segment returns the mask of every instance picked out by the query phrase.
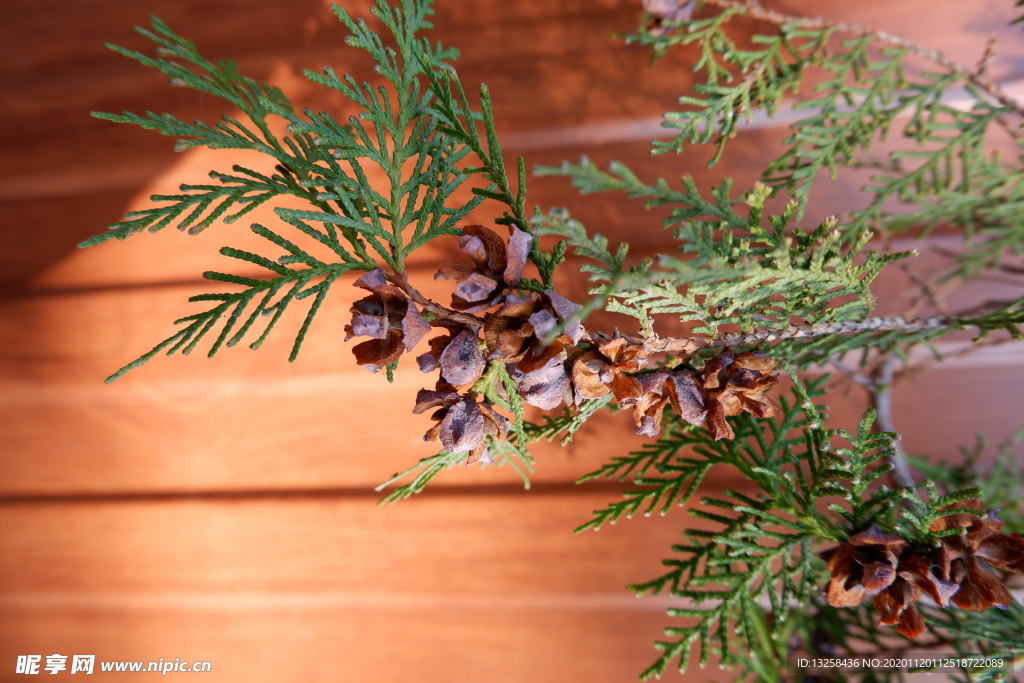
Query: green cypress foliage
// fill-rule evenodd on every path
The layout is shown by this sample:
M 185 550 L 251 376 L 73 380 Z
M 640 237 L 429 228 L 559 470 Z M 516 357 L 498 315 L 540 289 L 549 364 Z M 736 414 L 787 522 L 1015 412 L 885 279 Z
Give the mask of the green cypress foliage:
M 431 0 L 376 0 L 369 23 L 335 6 L 350 48 L 368 54 L 382 83 L 373 86 L 360 75 L 306 71 L 309 81 L 343 96 L 358 113 L 340 121 L 327 112 L 296 109 L 282 91 L 242 75 L 232 62 L 211 62 L 157 18 L 142 33 L 156 45 L 155 56 L 109 46 L 185 87 L 221 98 L 242 115 L 192 123 L 154 112 L 93 115 L 172 136 L 179 152 L 198 147 L 257 151 L 273 159 L 273 173 L 238 166 L 210 173 L 212 184 L 182 186 L 81 244 L 87 247 L 173 226 L 192 234 L 240 219 L 263 203 L 275 204 L 276 223 L 250 227 L 266 244 L 260 254 L 225 246 L 231 268 L 203 273 L 212 290 L 189 299 L 202 310 L 178 319 L 173 334 L 111 376 L 109 382 L 156 356 L 204 348 L 210 356 L 244 340 L 257 350 L 292 307 L 304 309 L 289 356 L 294 361 L 335 285 L 353 283 L 371 293 L 351 306 L 350 337 L 370 337 L 352 348 L 358 363 L 391 379 L 402 354 L 416 349 L 421 370 L 440 374 L 416 395 L 415 413 L 429 413 L 427 437 L 443 447 L 381 485 L 387 503 L 418 494 L 443 471 L 467 462 L 510 466 L 529 484 L 532 442 L 568 442 L 598 413 L 626 411 L 649 441 L 581 478 L 627 481 L 625 495 L 601 508 L 577 530 L 593 530 L 637 515 L 687 513 L 682 541 L 668 550 L 662 575 L 631 587 L 639 593 L 665 593 L 678 600 L 647 677 L 715 660 L 749 680 L 792 680 L 791 655 L 917 650 L 923 636 L 962 653 L 1024 657 L 1024 607 L 993 589 L 1024 569 L 1024 548 L 1020 469 L 1012 450 L 1023 434 L 1000 447 L 994 467 L 980 468 L 982 442 L 958 463 L 938 465 L 902 454 L 888 405 L 894 362 L 909 366 L 919 344 L 941 361 L 939 339 L 967 329 L 991 344 L 1020 339 L 1024 297 L 922 318 L 873 317 L 872 281 L 887 267 L 907 267 L 915 253 L 889 250 L 887 238 L 904 233 L 923 238 L 938 224 L 959 228 L 964 246 L 937 282 L 922 284 L 922 298 L 935 298 L 933 286 L 967 282 L 993 270 L 1012 277 L 1024 238 L 1024 163 L 991 152 L 993 138 L 1006 135 L 1019 147 L 1024 110 L 985 75 L 897 37 L 854 24 L 783 15 L 752 0 L 648 1 L 644 28 L 628 40 L 651 47 L 655 56 L 689 46 L 701 82 L 664 119 L 675 138 L 654 143 L 653 153 L 706 151 L 715 165 L 749 118 L 789 111 L 796 119 L 780 151 L 751 188 L 701 187 L 693 177 L 643 179 L 619 162 L 603 170 L 587 159 L 534 173 L 568 177 L 581 193 L 614 192 L 661 212 L 670 252 L 639 260 L 557 207 L 527 209 L 527 163 L 505 163 L 489 91 L 482 84 L 471 98 L 453 66 L 458 52 L 429 41 Z M 405 265 L 416 250 L 438 239 L 460 248 L 464 263 L 443 265 L 440 275 L 455 282 L 451 305 L 431 301 L 417 291 Z M 807 216 L 817 180 L 869 168 L 862 207 L 842 216 Z M 844 375 L 868 389 L 875 403 L 852 432 L 826 426 L 826 393 Z M 636 334 L 579 326 L 595 310 L 621 314 Z M 590 297 L 577 305 L 556 292 L 565 277 L 587 277 Z M 724 469 L 742 474 L 744 485 L 720 492 L 701 488 L 709 476 Z M 482 202 L 498 203 L 497 230 L 466 223 Z M 963 667 L 964 680 L 1005 680 L 1005 668 Z M 901 671 L 861 671 L 835 680 L 903 680 Z M 900 144 L 883 158 L 872 156 L 872 147 L 889 136 Z M 745 18 L 757 29 L 749 40 L 738 39 L 735 25 Z M 988 575 L 950 570 L 957 560 Z

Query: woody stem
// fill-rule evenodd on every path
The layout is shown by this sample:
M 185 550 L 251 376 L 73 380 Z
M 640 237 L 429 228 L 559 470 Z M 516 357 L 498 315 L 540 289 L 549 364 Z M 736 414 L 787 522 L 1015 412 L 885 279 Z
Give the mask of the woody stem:
M 943 328 L 954 322 L 950 317 L 938 316 L 922 319 L 908 319 L 902 316 L 866 318 L 860 321 L 847 321 L 824 323 L 817 325 L 790 325 L 784 330 L 759 328 L 747 333 L 723 334 L 712 337 L 677 338 L 665 337 L 653 337 L 648 339 L 626 336 L 627 341 L 644 345 L 651 352 L 691 352 L 704 348 L 715 348 L 768 343 L 788 339 L 805 338 L 837 334 L 852 334 L 862 332 L 903 331 L 907 332 L 924 331 Z M 605 333 L 591 333 L 583 337 L 592 341 L 606 341 L 613 337 Z
M 476 316 L 452 310 L 434 302 L 425 296 L 412 286 L 404 272 L 392 272 L 388 274 L 388 279 L 396 286 L 403 290 L 410 299 L 438 318 L 445 319 L 469 325 L 475 329 L 483 326 L 484 320 Z
M 660 337 L 656 335 L 648 338 L 598 332 L 584 332 L 580 340 L 594 343 L 608 341 L 617 336 L 624 337 L 630 344 L 642 344 L 649 353 L 665 352 L 689 354 L 704 348 L 718 348 L 769 343 L 789 339 L 805 338 L 837 334 L 851 334 L 863 332 L 901 331 L 910 332 L 940 329 L 956 322 L 953 318 L 945 316 L 935 316 L 923 319 L 908 319 L 902 316 L 869 317 L 860 321 L 844 321 L 807 325 L 790 324 L 786 329 L 757 328 L 750 332 L 697 337 Z M 389 272 L 386 277 L 396 286 L 403 290 L 410 299 L 437 318 L 465 324 L 477 330 L 484 325 L 485 319 L 448 308 L 429 299 L 412 286 L 404 272 Z

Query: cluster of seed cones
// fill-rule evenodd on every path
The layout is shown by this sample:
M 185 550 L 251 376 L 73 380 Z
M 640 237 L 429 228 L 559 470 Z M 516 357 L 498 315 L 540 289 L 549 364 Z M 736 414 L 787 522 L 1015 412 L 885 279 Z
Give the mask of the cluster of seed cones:
M 457 281 L 449 310 L 462 314 L 484 314 L 479 325 L 440 316 L 427 323 L 406 291 L 387 280 L 380 270 L 371 271 L 354 283 L 371 294 L 352 305 L 352 323 L 346 327 L 347 337 L 371 337 L 352 348 L 358 363 L 373 371 L 391 364 L 410 351 L 435 328 L 444 333 L 429 340 L 429 350 L 415 359 L 423 372 L 440 371 L 434 390 L 422 389 L 417 396 L 414 413 L 430 411 L 434 424 L 424 438 L 440 442 L 449 453 L 469 452 L 468 463 L 486 460 L 487 435 L 503 441 L 509 432 L 509 421 L 473 389 L 490 362 L 504 363 L 523 402 L 548 411 L 563 405 L 578 407 L 585 401 L 611 396 L 622 406 L 631 406 L 639 435 L 658 436 L 664 411 L 669 404 L 681 418 L 694 425 L 706 425 L 715 439 L 732 438 L 734 432 L 725 418 L 744 412 L 767 418 L 778 412 L 778 403 L 764 392 L 777 382 L 775 362 L 759 353 L 723 351 L 700 370 L 648 370 L 651 354 L 644 344 L 619 336 L 588 337 L 574 315 L 582 308 L 553 291 L 515 293 L 526 265 L 533 237 L 512 225 L 507 245 L 493 230 L 473 224 L 463 229 L 458 248 L 470 258 L 472 265 L 445 261 L 435 277 Z
M 925 593 L 943 608 L 951 604 L 967 610 L 981 611 L 993 606 L 1004 607 L 1011 603 L 1011 595 L 996 572 L 1000 570 L 1024 573 L 1024 539 L 1018 534 L 1002 533 L 1003 522 L 996 517 L 997 510 L 988 510 L 984 517 L 957 510 L 981 510 L 985 506 L 979 499 L 970 499 L 948 507 L 950 514 L 935 521 L 930 528 L 933 532 L 960 530 L 959 534 L 940 537 L 940 546 L 924 553 L 916 550 L 902 537 L 885 533 L 877 525 L 854 535 L 846 543 L 823 553 L 832 577 L 826 590 L 829 605 L 839 607 L 860 605 L 868 596 L 873 596 L 873 604 L 880 614 L 879 624 L 895 626 L 899 633 L 912 638 L 922 634 L 927 626 L 916 604 Z

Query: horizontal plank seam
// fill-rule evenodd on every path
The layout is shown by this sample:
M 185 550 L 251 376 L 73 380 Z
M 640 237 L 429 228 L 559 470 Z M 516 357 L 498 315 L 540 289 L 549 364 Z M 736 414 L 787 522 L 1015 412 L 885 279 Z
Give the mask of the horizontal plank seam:
M 460 609 L 599 610 L 660 611 L 671 605 L 678 606 L 680 600 L 662 596 L 651 596 L 641 599 L 624 589 L 619 593 L 534 593 L 477 595 L 462 593 L 431 594 L 401 593 L 277 592 L 224 592 L 196 593 L 192 592 L 152 593 L 105 593 L 93 594 L 54 592 L 0 595 L 0 607 L 7 609 L 65 609 L 69 608 L 135 610 L 215 611 L 301 609 L 326 609 L 360 607 L 404 609 L 426 609 L 453 608 Z
M 386 494 L 369 487 L 343 487 L 272 489 L 165 491 L 134 491 L 81 493 L 32 493 L 0 495 L 0 506 L 124 503 L 167 503 L 205 501 L 218 502 L 246 502 L 266 500 L 316 500 L 381 498 Z M 425 492 L 397 504 L 406 505 L 419 499 L 445 497 L 486 497 L 524 495 L 541 496 L 589 495 L 598 493 L 619 494 L 628 488 L 627 484 L 616 482 L 593 482 L 581 485 L 570 482 L 534 482 L 528 491 L 521 482 L 500 483 L 460 485 L 446 484 L 432 484 Z M 733 481 L 739 477 L 724 477 L 723 483 Z
M 634 612 L 662 611 L 669 607 L 709 609 L 721 602 L 716 600 L 703 601 L 699 604 L 692 600 L 663 595 L 639 596 L 625 589 L 616 593 L 535 593 L 474 595 L 465 593 L 425 594 L 412 593 L 266 592 L 232 592 L 106 593 L 85 594 L 61 592 L 0 594 L 0 609 L 60 610 L 75 609 L 133 611 L 200 611 L 323 610 L 366 607 L 378 609 L 459 609 L 480 610 L 513 609 L 547 611 L 570 610 L 618 610 Z M 1010 593 L 1018 600 L 1024 599 L 1024 590 L 1015 590 Z M 763 598 L 757 601 L 764 608 L 772 607 L 767 599 Z

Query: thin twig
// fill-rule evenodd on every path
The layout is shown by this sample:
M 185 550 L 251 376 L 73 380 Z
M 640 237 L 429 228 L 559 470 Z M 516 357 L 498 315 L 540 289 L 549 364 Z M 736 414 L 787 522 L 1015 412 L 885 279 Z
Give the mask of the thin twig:
M 906 312 L 912 315 L 918 311 L 923 303 L 933 307 L 939 315 L 948 316 L 949 310 L 941 299 L 941 295 L 936 289 L 934 285 L 926 280 L 905 261 L 901 261 L 896 264 L 919 290 L 919 295 L 910 302 L 910 310 Z
M 983 54 L 975 70 L 978 75 L 984 76 L 988 66 L 995 58 L 996 54 L 995 45 L 996 47 L 997 38 L 993 37 L 987 40 Z
M 391 272 L 387 277 L 393 284 L 403 290 L 410 299 L 437 317 L 468 325 L 475 329 L 481 328 L 485 321 L 481 318 L 445 307 L 429 299 L 412 286 L 405 274 L 400 272 Z
M 873 391 L 874 386 L 872 380 L 866 377 L 862 374 L 850 368 L 836 358 L 829 358 L 828 363 L 843 373 L 846 377 L 869 391 Z
M 938 329 L 948 326 L 954 320 L 945 316 L 938 316 L 922 319 L 908 319 L 902 316 L 871 317 L 860 321 L 846 321 L 808 325 L 790 325 L 784 329 L 759 328 L 747 333 L 729 333 L 712 336 L 688 337 L 663 337 L 656 335 L 645 337 L 584 331 L 580 340 L 595 343 L 605 342 L 618 337 L 623 337 L 631 344 L 643 345 L 648 354 L 661 352 L 690 354 L 704 348 L 720 348 L 745 345 L 770 343 L 787 339 L 805 338 L 837 334 L 851 334 L 868 331 L 892 331 L 896 330 L 910 332 Z M 387 279 L 406 293 L 416 303 L 437 317 L 468 325 L 475 329 L 483 328 L 486 319 L 450 309 L 429 299 L 413 287 L 404 273 L 388 273 Z
M 901 316 L 871 317 L 860 321 L 824 323 L 817 325 L 790 325 L 785 329 L 758 328 L 751 332 L 687 338 L 653 336 L 648 338 L 596 332 L 584 334 L 582 339 L 596 343 L 608 341 L 618 336 L 623 337 L 630 343 L 643 345 L 648 353 L 667 352 L 679 352 L 690 353 L 705 348 L 719 348 L 746 345 L 766 344 L 787 339 L 806 338 L 836 334 L 851 334 L 868 331 L 904 331 L 911 332 L 938 329 L 948 326 L 953 320 L 942 315 L 923 319 L 908 319 Z

